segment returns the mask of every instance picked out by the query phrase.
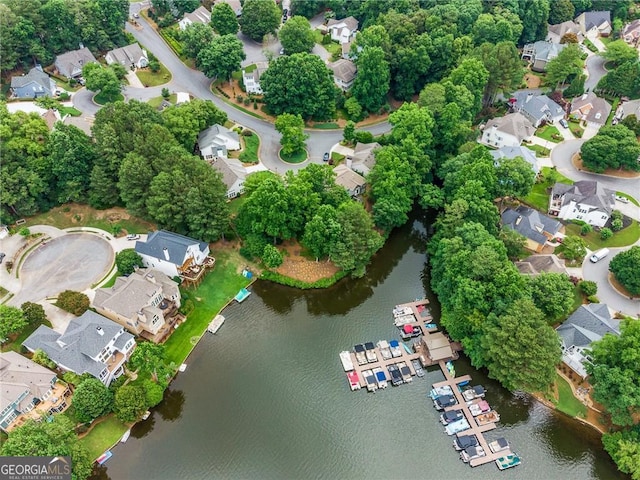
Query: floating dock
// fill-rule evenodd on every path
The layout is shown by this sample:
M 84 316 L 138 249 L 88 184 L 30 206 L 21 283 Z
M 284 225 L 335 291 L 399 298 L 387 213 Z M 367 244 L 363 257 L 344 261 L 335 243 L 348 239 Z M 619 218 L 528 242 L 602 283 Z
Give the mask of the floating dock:
M 238 303 L 240 303 L 246 299 L 251 293 L 250 291 L 245 288 L 242 288 L 234 298 Z
M 207 329 L 210 333 L 215 334 L 221 327 L 225 321 L 225 317 L 221 315 L 217 315 L 207 328 Z

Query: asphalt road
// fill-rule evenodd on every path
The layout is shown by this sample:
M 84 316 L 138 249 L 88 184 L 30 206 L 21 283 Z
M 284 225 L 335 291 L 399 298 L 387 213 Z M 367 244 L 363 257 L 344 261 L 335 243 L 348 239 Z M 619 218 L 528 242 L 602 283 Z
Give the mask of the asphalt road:
M 622 313 L 636 317 L 640 317 L 640 299 L 630 299 L 622 295 L 615 290 L 608 281 L 609 269 L 609 264 L 616 254 L 629 249 L 629 246 L 624 248 L 611 248 L 611 253 L 606 257 L 595 264 L 590 261 L 588 255 L 585 259 L 582 266 L 584 279 L 595 281 L 598 286 L 597 296 L 601 303 L 605 303 L 611 308 Z
M 608 73 L 604 67 L 606 60 L 602 57 L 598 55 L 590 55 L 586 61 L 586 68 L 588 76 L 585 82 L 584 91 L 593 91 L 602 77 Z

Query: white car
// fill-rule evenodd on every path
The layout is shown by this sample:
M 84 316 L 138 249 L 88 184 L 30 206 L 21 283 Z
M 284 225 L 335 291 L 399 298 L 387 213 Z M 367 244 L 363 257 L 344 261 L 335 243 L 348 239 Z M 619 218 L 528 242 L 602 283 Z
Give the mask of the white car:
M 128 241 L 136 240 L 140 239 L 140 235 L 138 234 L 130 234 L 126 237 Z
M 620 202 L 623 203 L 628 204 L 630 202 L 628 198 L 621 196 L 616 196 L 615 199 Z

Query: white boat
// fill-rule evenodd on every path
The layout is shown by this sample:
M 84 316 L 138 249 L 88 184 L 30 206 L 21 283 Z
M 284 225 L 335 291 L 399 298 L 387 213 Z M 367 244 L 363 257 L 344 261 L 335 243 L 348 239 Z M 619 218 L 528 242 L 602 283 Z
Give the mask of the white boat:
M 367 358 L 365 352 L 365 348 L 362 344 L 358 344 L 354 346 L 354 350 L 356 358 L 357 361 L 359 365 L 363 365 L 367 363 L 368 363 Z
M 463 389 L 462 394 L 466 402 L 467 401 L 471 401 L 477 398 L 484 398 L 485 394 L 485 390 L 483 386 L 478 385 L 464 390 Z
M 487 402 L 483 400 L 476 401 L 467 403 L 470 413 L 475 417 L 484 413 L 490 412 L 491 408 Z
M 146 411 L 145 411 L 142 417 L 142 420 L 144 420 L 148 419 L 151 414 L 152 413 L 148 410 Z
M 188 364 L 184 363 L 180 365 L 178 369 L 179 372 L 184 372 L 186 370 L 187 366 L 187 365 Z
M 494 461 L 500 470 L 504 470 L 520 465 L 521 461 L 520 457 L 517 454 L 513 453 L 497 459 Z
M 484 450 L 481 446 L 472 446 L 465 449 L 460 452 L 460 456 L 463 462 L 467 463 L 474 459 L 486 456 L 486 452 Z
M 130 436 L 131 431 L 129 430 L 127 430 L 123 435 L 120 441 L 121 443 L 125 443 L 128 439 Z
M 207 329 L 210 333 L 215 334 L 221 327 L 225 321 L 225 317 L 221 315 L 217 315 L 214 319 L 209 325 Z
M 446 426 L 445 431 L 450 436 L 469 429 L 471 427 L 465 418 L 461 419 L 461 420 L 451 423 Z
M 388 385 L 387 376 L 383 369 L 381 367 L 377 367 L 372 370 L 374 374 L 379 388 L 383 389 L 387 387 Z
M 429 396 L 433 399 L 435 399 L 440 396 L 446 395 L 453 396 L 453 391 L 450 385 L 443 385 L 445 386 L 435 387 L 437 388 L 432 388 L 429 394 Z
M 423 369 L 418 359 L 414 359 L 413 361 L 412 359 L 412 364 L 417 376 L 420 377 L 424 377 L 425 374 Z
M 362 372 L 362 376 L 364 377 L 368 392 L 375 392 L 378 388 L 378 387 L 375 376 L 372 370 L 363 370 Z
M 399 316 L 394 319 L 394 325 L 401 328 L 402 327 L 407 324 L 410 324 L 418 322 L 417 321 L 416 317 L 412 314 L 409 314 L 405 315 Z
M 409 307 L 403 306 L 397 305 L 399 306 L 394 307 L 393 311 L 392 311 L 394 318 L 397 318 L 406 315 L 412 315 L 413 313 L 412 309 Z
M 498 439 L 489 443 L 488 445 L 490 449 L 493 453 L 495 453 L 508 449 L 510 446 L 508 442 L 505 438 L 498 438 Z
M 377 355 L 375 351 L 375 348 L 373 342 L 368 342 L 364 344 L 365 348 L 365 353 L 368 363 L 374 363 L 378 361 Z
M 392 340 L 389 342 L 391 353 L 393 358 L 402 357 L 403 355 L 402 350 L 398 341 L 396 340 Z
M 391 349 L 390 351 L 389 343 L 385 340 L 380 340 L 377 344 L 383 360 L 387 360 L 392 358 Z
M 399 362 L 397 365 L 399 369 L 403 379 L 404 383 L 408 383 L 412 382 L 412 378 L 410 370 L 406 362 Z
M 346 351 L 342 351 L 339 355 L 343 366 L 343 369 L 347 372 L 353 370 L 354 368 L 350 353 L 350 352 Z

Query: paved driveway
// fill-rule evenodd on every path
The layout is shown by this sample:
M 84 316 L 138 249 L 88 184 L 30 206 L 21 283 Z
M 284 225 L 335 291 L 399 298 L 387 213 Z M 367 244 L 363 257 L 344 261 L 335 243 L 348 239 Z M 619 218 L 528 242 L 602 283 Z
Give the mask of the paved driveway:
M 107 241 L 97 235 L 76 233 L 61 236 L 48 241 L 45 245 L 41 245 L 28 255 L 20 269 L 21 290 L 8 302 L 14 306 L 19 306 L 26 301 L 37 302 L 45 298 L 55 296 L 62 291 L 67 290 L 83 291 L 107 274 L 113 263 L 114 257 L 113 249 Z

